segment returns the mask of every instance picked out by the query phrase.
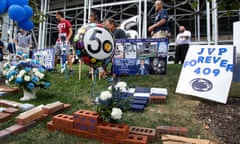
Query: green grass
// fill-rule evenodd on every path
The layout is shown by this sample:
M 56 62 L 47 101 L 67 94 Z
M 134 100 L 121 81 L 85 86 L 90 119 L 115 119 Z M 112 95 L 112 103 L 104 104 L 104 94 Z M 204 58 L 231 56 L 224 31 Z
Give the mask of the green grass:
M 197 118 L 197 112 L 198 114 L 197 106 L 201 100 L 197 98 L 176 94 L 175 91 L 181 67 L 180 65 L 168 65 L 168 72 L 166 76 L 152 75 L 154 76 L 123 76 L 121 79 L 129 84 L 142 87 L 159 87 L 168 88 L 169 96 L 166 104 L 160 105 L 149 105 L 146 109 L 144 113 L 137 113 L 129 112 L 125 113 L 122 122 L 130 125 L 144 127 L 154 128 L 161 125 L 180 126 L 187 127 L 190 132 L 189 136 L 195 138 L 199 137 L 217 141 L 213 134 L 203 129 L 203 125 Z M 75 72 L 66 82 L 64 75 L 53 73 L 50 76 L 52 86 L 46 90 L 41 90 L 37 93 L 38 99 L 28 102 L 36 105 L 47 104 L 55 101 L 59 101 L 72 104 L 72 107 L 61 112 L 67 114 L 71 114 L 80 109 L 93 110 L 93 105 L 91 102 L 91 90 L 93 82 L 87 77 L 88 71 L 88 66 L 83 66 L 83 76 L 82 80 L 78 80 L 77 66 L 74 66 Z M 87 143 L 91 144 L 98 143 L 90 140 L 86 140 L 76 136 L 65 134 L 61 132 L 49 132 L 46 128 L 46 123 L 52 119 L 50 117 L 40 122 L 33 128 L 21 134 L 11 136 L 0 144 L 24 144 L 28 143 L 45 144 L 74 144 L 78 143 L 87 144 Z M 99 80 L 96 83 L 95 90 L 95 94 L 107 89 L 108 83 L 106 79 Z M 239 83 L 233 83 L 231 89 L 230 96 L 238 97 L 239 91 Z M 22 94 L 23 93 L 19 93 L 6 96 L 1 98 L 18 101 Z M 9 121 L 0 124 L 0 130 L 5 128 L 14 124 L 14 118 Z M 154 143 L 158 144 L 161 142 L 156 142 Z

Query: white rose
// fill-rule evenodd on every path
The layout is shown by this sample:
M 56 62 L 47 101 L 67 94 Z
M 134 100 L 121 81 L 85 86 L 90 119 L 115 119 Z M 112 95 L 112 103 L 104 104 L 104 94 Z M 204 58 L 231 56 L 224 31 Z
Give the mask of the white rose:
M 29 82 L 31 78 L 29 77 L 31 76 L 24 76 L 24 81 Z
M 7 75 L 8 71 L 4 70 L 3 73 L 3 75 Z
M 8 70 L 11 71 L 15 70 L 16 66 L 13 66 Z
M 112 108 L 111 118 L 115 120 L 120 120 L 122 118 L 122 114 L 123 114 L 121 109 L 117 108 Z
M 108 89 L 110 92 L 112 90 L 112 86 L 109 86 Z
M 28 58 L 29 59 L 24 60 L 27 62 L 30 62 L 32 60 Z
M 9 82 L 11 82 L 14 78 L 14 76 L 12 76 L 9 78 Z
M 37 72 L 34 74 L 41 79 L 43 79 L 45 75 L 43 73 Z
M 112 98 L 112 94 L 108 91 L 104 91 L 102 92 L 101 93 L 99 99 L 103 101 L 107 100 L 108 99 Z
M 116 89 L 120 89 L 121 91 L 126 90 L 127 84 L 126 82 L 118 82 L 115 87 Z
M 6 63 L 2 66 L 5 68 L 11 65 L 8 63 Z

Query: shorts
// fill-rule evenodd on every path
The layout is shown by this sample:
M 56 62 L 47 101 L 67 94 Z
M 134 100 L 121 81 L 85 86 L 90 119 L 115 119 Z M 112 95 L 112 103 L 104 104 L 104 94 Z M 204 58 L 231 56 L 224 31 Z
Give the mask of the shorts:
M 63 54 L 67 55 L 70 55 L 70 44 L 71 43 L 67 42 L 64 48 L 61 42 L 56 42 L 56 44 L 54 48 L 55 48 L 55 55 L 60 56 L 61 55 L 65 55 Z
M 163 31 L 161 30 L 153 34 L 152 38 L 167 38 L 168 32 L 169 31 Z

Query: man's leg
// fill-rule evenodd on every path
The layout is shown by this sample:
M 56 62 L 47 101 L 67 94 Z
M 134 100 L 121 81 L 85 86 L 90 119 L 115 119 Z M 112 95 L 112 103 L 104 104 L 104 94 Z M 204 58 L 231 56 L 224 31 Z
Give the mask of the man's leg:
M 175 64 L 179 64 L 181 53 L 181 52 L 180 48 L 181 50 L 180 46 L 176 46 L 175 59 Z

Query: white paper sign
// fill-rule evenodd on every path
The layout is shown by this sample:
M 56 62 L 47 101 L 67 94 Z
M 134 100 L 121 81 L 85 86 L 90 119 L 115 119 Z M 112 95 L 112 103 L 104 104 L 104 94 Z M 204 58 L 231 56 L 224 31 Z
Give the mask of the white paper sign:
M 220 45 L 216 46 L 191 45 L 189 49 L 183 65 L 182 69 L 176 90 L 177 93 L 191 95 L 225 104 L 227 101 L 229 91 L 232 80 L 233 70 L 233 46 Z

